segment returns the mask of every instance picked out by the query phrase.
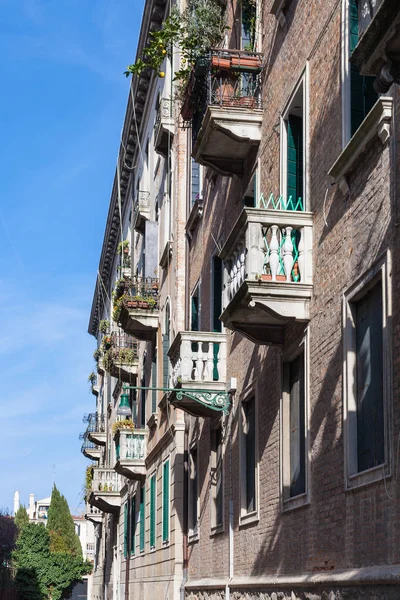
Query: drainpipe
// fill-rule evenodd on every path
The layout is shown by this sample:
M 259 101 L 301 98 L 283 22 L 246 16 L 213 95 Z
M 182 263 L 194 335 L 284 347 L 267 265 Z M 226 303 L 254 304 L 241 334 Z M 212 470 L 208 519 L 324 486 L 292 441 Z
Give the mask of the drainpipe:
M 232 397 L 232 404 L 229 418 L 232 419 L 231 423 L 228 422 L 229 431 L 228 436 L 228 450 L 229 454 L 228 458 L 229 464 L 229 533 L 228 537 L 229 547 L 229 565 L 228 580 L 225 591 L 225 600 L 230 600 L 230 585 L 232 581 L 234 573 L 234 552 L 233 517 L 233 496 L 232 473 L 232 424 L 234 411 L 233 400 L 233 394 Z
M 183 576 L 180 589 L 180 600 L 185 600 L 185 586 L 188 579 L 188 509 L 187 505 L 188 491 L 188 456 L 189 434 L 187 427 L 185 427 L 184 436 L 184 462 L 183 466 L 184 470 L 183 485 L 183 553 Z

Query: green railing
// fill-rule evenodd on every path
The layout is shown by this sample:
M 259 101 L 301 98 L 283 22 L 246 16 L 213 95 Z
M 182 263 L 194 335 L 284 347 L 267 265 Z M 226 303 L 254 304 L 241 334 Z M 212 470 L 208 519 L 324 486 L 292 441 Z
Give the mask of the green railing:
M 304 204 L 302 199 L 300 196 L 297 200 L 291 196 L 286 200 L 282 195 L 275 198 L 272 192 L 269 197 L 266 199 L 262 193 L 257 204 L 257 208 L 262 208 L 268 210 L 298 211 L 304 211 Z

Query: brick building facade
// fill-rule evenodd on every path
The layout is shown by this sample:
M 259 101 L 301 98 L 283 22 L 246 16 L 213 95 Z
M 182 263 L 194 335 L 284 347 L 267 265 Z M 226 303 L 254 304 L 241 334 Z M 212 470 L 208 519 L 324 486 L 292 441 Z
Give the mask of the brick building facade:
M 144 151 L 151 166 L 149 221 L 156 223 L 154 241 L 160 264 L 156 322 L 151 336 L 144 337 L 127 300 L 120 328 L 139 337 L 138 371 L 128 384 L 144 397 L 147 452 L 140 475 L 123 479 L 114 509 L 114 579 L 113 596 L 98 593 L 97 598 L 186 597 L 190 600 L 245 598 L 253 600 L 384 598 L 400 598 L 399 501 L 399 312 L 397 307 L 399 154 L 397 49 L 400 10 L 392 0 L 266 0 L 262 4 L 244 0 L 224 7 L 228 27 L 223 43 L 194 65 L 181 115 L 174 114 L 165 167 L 172 186 L 166 191 L 156 171 L 162 168 L 157 150 Z M 160 85 L 152 75 L 146 86 L 134 76 L 131 99 L 146 97 L 139 133 L 141 143 L 131 159 L 138 171 L 128 173 L 124 228 L 131 233 L 132 278 L 141 274 L 145 233 L 129 213 L 142 180 L 143 149 L 151 134 Z M 121 378 L 118 374 L 107 383 L 117 389 L 108 411 L 108 428 L 117 420 Z M 138 56 L 149 30 L 149 15 L 163 9 L 150 1 L 146 3 Z M 126 541 L 134 523 L 146 523 L 139 548 Z M 91 319 L 91 333 L 99 334 L 100 311 L 98 283 Z M 165 499 L 169 501 L 170 536 L 165 538 Z M 138 513 L 140 486 L 147 497 L 146 510 Z M 180 57 L 175 53 L 168 72 L 177 71 Z M 124 131 L 134 126 L 129 104 Z M 170 199 L 167 220 L 160 191 Z M 109 252 L 117 266 L 117 238 Z M 164 462 L 171 466 L 166 493 Z M 116 277 L 108 275 L 109 294 Z

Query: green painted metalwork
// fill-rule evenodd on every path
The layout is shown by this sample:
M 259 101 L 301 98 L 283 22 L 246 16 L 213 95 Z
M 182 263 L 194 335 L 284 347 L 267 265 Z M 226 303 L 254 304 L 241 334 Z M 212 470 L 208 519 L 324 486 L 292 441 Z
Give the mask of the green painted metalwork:
M 298 260 L 299 254 L 298 248 L 300 240 L 301 234 L 299 230 L 293 229 L 291 233 L 291 239 L 293 247 L 293 252 L 294 266 Z M 281 231 L 281 237 L 279 245 L 278 252 L 279 264 L 278 275 L 285 275 L 282 248 L 285 242 L 284 227 Z M 267 266 L 269 263 L 270 250 L 267 238 L 268 227 L 263 230 L 263 240 L 265 247 L 265 255 L 263 265 L 263 273 L 266 274 L 267 272 Z M 293 281 L 296 282 L 300 281 L 300 275 L 295 273 L 294 269 L 293 267 L 291 274 Z
M 229 413 L 230 403 L 229 393 L 219 391 L 217 392 L 189 390 L 175 389 L 176 396 L 176 400 L 178 403 L 186 398 L 193 400 L 217 412 L 223 412 L 225 415 Z
M 116 442 L 116 456 L 117 462 L 120 458 L 120 442 L 118 437 L 118 442 Z
M 301 197 L 298 198 L 297 201 L 290 195 L 287 202 L 281 194 L 276 200 L 272 192 L 269 197 L 265 199 L 263 194 L 259 197 L 257 208 L 263 208 L 269 210 L 299 211 L 304 211 L 304 205 Z

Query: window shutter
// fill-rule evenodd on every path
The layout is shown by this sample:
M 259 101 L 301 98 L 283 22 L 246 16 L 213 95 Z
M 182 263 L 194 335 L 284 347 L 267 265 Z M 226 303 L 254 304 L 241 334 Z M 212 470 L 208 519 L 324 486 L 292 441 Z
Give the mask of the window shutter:
M 169 339 L 169 332 L 168 334 L 164 334 L 162 337 L 163 351 L 163 387 L 167 388 L 169 383 L 168 378 L 169 380 L 169 359 L 168 354 L 167 354 L 170 346 Z
M 142 553 L 145 549 L 145 490 L 144 485 L 140 490 L 140 550 Z
M 136 495 L 134 495 L 131 501 L 131 535 L 130 546 L 131 554 L 133 555 L 135 554 L 136 544 Z
M 287 201 L 292 197 L 293 203 L 297 203 L 298 197 L 304 200 L 303 189 L 303 118 L 292 115 L 289 115 L 287 126 Z
M 350 65 L 351 92 L 351 135 L 353 135 L 361 124 L 364 119 L 378 99 L 378 95 L 373 88 L 374 77 L 362 76 L 355 65 Z M 358 4 L 357 0 L 349 0 L 349 24 L 350 54 L 353 52 L 358 42 L 359 33 L 358 10 Z
M 126 502 L 124 506 L 124 555 L 125 559 L 127 557 L 128 547 L 128 502 Z
M 290 428 L 289 432 L 290 448 L 290 497 L 296 496 L 305 492 L 305 408 L 304 354 L 301 354 L 289 364 L 290 415 Z
M 191 298 L 191 330 L 194 331 L 198 331 L 199 329 L 198 316 L 198 308 L 199 300 L 197 294 L 195 297 L 194 294 Z
M 200 193 L 200 167 L 199 163 L 195 162 L 194 159 L 191 159 L 191 206 L 193 206 L 196 200 Z
M 155 548 L 155 538 L 156 520 L 156 516 L 155 512 L 156 508 L 156 477 L 157 476 L 153 475 L 150 480 L 150 548 Z
M 169 459 L 163 464 L 163 496 L 162 519 L 162 536 L 163 542 L 168 541 L 169 537 Z
M 157 411 L 157 390 L 155 389 L 157 386 L 157 358 L 155 354 L 152 363 L 152 371 L 151 375 L 152 379 L 152 413 L 156 413 Z

